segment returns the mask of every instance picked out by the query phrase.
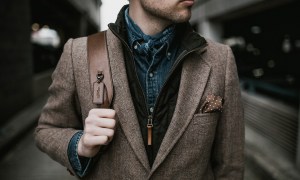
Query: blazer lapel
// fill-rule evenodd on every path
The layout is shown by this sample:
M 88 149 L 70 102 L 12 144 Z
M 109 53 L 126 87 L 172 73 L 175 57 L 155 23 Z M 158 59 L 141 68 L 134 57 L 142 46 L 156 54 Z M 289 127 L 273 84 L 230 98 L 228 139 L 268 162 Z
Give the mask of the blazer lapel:
M 107 34 L 108 56 L 109 56 L 111 69 L 114 88 L 114 101 L 113 99 L 114 108 L 118 117 L 119 122 L 123 130 L 125 135 L 136 155 L 145 168 L 150 172 L 150 167 L 147 156 L 146 151 L 144 146 L 140 129 L 137 117 L 135 111 L 130 92 L 126 72 L 122 47 L 120 40 L 108 29 Z
M 163 140 L 155 160 L 150 174 L 151 175 L 155 170 L 163 161 L 179 139 L 184 132 L 193 117 L 202 95 L 206 85 L 209 76 L 210 70 L 210 66 L 202 59 L 202 56 L 197 53 L 193 53 L 193 55 L 188 55 L 189 58 L 184 61 L 183 66 L 181 80 L 179 90 L 178 99 L 176 105 L 175 111 L 168 129 Z

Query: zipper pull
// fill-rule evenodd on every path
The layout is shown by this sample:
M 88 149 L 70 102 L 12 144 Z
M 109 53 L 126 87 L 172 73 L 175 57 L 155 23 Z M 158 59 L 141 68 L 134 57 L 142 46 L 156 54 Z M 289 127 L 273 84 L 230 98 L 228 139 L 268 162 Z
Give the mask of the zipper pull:
M 152 121 L 152 115 L 149 115 L 148 118 L 148 122 L 147 126 L 148 130 L 148 145 L 152 145 L 152 135 L 153 121 L 152 123 L 153 119 Z

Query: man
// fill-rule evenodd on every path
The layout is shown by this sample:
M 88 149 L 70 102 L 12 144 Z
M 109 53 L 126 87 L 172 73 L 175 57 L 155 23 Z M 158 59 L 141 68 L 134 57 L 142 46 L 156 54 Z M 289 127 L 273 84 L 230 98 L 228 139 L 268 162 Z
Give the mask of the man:
M 53 75 L 53 82 L 49 90 L 51 94 L 39 120 L 35 135 L 38 147 L 52 158 L 68 168 L 73 174 L 84 179 L 201 179 L 225 179 L 232 180 L 243 179 L 244 163 L 244 134 L 243 113 L 238 78 L 234 58 L 231 50 L 228 46 L 219 44 L 205 39 L 194 32 L 188 22 L 191 16 L 191 8 L 195 2 L 191 0 L 131 0 L 128 5 L 124 6 L 119 13 L 116 23 L 110 25 L 107 34 L 108 51 L 114 88 L 114 100 L 110 109 L 101 109 L 92 104 L 92 99 L 87 65 L 86 38 L 71 39 L 66 44 L 61 58 Z

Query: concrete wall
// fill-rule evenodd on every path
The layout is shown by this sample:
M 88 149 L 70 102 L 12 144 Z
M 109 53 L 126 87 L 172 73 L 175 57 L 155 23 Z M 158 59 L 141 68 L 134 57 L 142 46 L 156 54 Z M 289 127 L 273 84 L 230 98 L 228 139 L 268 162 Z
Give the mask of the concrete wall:
M 192 13 L 192 17 L 190 22 L 198 26 L 199 33 L 206 37 L 214 40 L 220 42 L 222 41 L 222 32 L 223 34 L 222 26 L 222 22 L 233 18 L 240 17 L 247 15 L 270 8 L 286 3 L 293 1 L 294 0 L 271 0 L 273 1 L 267 0 L 209 0 L 193 8 Z
M 192 21 L 198 21 L 204 19 L 208 19 L 226 14 L 235 10 L 239 10 L 248 6 L 250 6 L 254 4 L 260 2 L 265 1 L 267 0 L 225 0 L 227 1 L 221 0 L 210 0 L 205 3 L 195 8 L 194 7 Z
M 19 110 L 31 102 L 32 74 L 31 45 L 30 42 L 30 13 L 29 0 L 6 0 L 0 2 L 0 21 L 1 25 L 0 32 L 0 55 L 1 53 L 0 62 L 0 113 L 1 111 L 0 125 L 4 123 L 7 119 L 9 117 L 13 115 Z
M 4 126 L 10 119 L 32 103 L 39 97 L 46 95 L 49 86 L 51 82 L 51 70 L 43 72 L 38 74 L 34 73 L 34 64 L 33 47 L 30 40 L 31 32 L 31 26 L 35 21 L 32 14 L 33 6 L 38 10 L 34 17 L 45 18 L 42 22 L 53 21 L 54 24 L 66 24 L 63 29 L 67 34 L 65 35 L 74 37 L 86 35 L 93 32 L 97 29 L 100 30 L 100 10 L 101 0 L 87 0 L 83 1 L 75 0 L 64 0 L 67 4 L 59 0 L 55 1 L 40 0 L 42 1 L 24 0 L 0 0 L 0 55 L 0 111 L 1 115 L 0 122 L 0 135 L 1 133 L 1 126 Z M 42 14 L 46 9 L 43 8 L 49 8 L 51 13 Z M 45 4 L 41 7 L 35 7 L 43 4 Z M 75 11 L 76 17 L 72 16 Z M 48 6 L 50 2 L 51 7 Z

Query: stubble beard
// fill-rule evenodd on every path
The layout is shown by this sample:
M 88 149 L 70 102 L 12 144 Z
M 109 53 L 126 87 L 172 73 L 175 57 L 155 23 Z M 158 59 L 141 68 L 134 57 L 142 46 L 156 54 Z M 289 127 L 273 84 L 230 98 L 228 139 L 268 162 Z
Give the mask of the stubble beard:
M 170 24 L 175 23 L 181 23 L 189 21 L 189 20 L 191 17 L 191 8 L 188 9 L 186 13 L 182 14 L 181 13 L 177 13 L 170 8 L 169 9 L 157 8 L 153 7 L 147 0 L 144 0 L 142 4 L 142 6 L 146 12 L 150 15 L 155 18 L 160 19 L 163 21 L 169 22 Z

